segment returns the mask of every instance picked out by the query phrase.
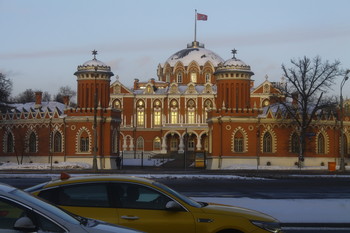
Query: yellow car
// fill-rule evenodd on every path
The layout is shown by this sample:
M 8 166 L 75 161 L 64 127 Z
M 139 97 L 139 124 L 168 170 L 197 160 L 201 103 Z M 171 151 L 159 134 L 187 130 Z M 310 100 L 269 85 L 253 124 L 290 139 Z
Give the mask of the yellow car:
M 27 191 L 39 196 L 69 211 L 82 216 L 101 220 L 151 233 L 246 233 L 250 232 L 259 233 L 264 233 L 271 232 L 278 233 L 282 232 L 278 221 L 272 217 L 262 213 L 247 209 L 231 206 L 217 204 L 197 202 L 179 193 L 160 183 L 147 179 L 134 177 L 110 175 L 73 177 L 65 175 L 59 180 L 51 181 L 28 188 Z

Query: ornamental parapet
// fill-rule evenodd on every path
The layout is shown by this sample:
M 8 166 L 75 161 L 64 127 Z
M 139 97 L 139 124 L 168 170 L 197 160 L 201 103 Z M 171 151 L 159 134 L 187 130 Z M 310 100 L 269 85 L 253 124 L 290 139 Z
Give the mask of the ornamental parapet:
M 237 116 L 235 117 L 244 116 L 250 117 L 253 116 L 257 116 L 262 113 L 262 109 L 256 108 L 237 108 L 233 109 L 229 108 L 224 108 L 222 109 L 213 109 L 212 111 L 208 112 L 208 116 L 210 117 L 223 116 Z

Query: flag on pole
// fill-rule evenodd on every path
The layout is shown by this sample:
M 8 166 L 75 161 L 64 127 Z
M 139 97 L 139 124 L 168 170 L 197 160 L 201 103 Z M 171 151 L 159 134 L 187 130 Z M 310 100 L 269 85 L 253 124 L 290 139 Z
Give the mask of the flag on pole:
M 208 17 L 207 15 L 203 14 L 197 13 L 197 20 L 200 20 L 207 21 Z

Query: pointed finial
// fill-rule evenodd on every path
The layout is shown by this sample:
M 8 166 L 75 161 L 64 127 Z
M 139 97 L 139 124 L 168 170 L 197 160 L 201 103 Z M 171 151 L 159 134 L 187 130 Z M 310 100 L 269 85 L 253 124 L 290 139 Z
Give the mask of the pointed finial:
M 237 54 L 237 50 L 235 49 L 231 50 L 231 51 L 233 55 L 233 57 L 231 58 L 236 59 L 236 56 L 235 55 Z
M 96 55 L 99 53 L 95 50 L 93 50 L 92 53 L 93 56 L 94 54 L 94 58 L 92 59 L 96 60 Z

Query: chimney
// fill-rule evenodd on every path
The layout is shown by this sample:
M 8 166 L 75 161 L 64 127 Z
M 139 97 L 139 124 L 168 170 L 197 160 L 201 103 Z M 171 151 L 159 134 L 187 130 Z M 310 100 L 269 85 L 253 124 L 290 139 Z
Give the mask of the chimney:
M 42 93 L 41 91 L 37 91 L 36 93 L 35 91 L 35 108 L 37 109 L 42 107 Z
M 63 96 L 63 103 L 67 106 L 69 106 L 70 101 L 70 97 L 68 96 Z
M 139 88 L 139 79 L 134 79 L 134 90 L 138 90 Z

